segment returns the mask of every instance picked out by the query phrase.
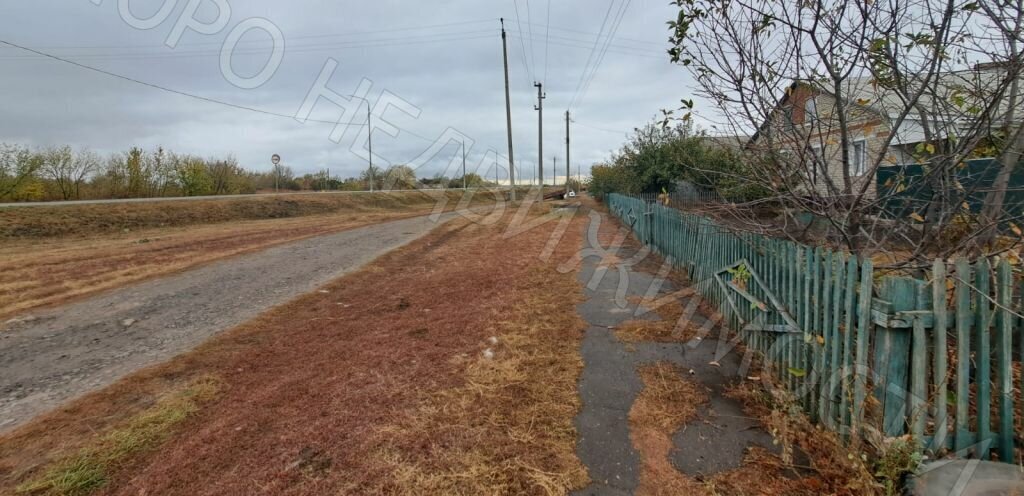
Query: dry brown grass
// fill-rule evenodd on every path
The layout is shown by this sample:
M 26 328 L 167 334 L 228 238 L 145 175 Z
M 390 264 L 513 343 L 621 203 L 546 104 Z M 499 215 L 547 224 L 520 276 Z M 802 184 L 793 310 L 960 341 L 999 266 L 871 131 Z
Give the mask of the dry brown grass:
M 112 428 L 109 432 L 89 443 L 79 451 L 56 461 L 35 478 L 20 485 L 16 492 L 23 494 L 41 494 L 65 496 L 85 495 L 103 486 L 119 467 L 134 456 L 157 447 L 170 436 L 179 425 L 197 412 L 203 404 L 215 398 L 220 383 L 215 377 L 202 377 L 180 389 L 168 392 L 158 399 L 155 405 L 132 417 L 122 425 Z
M 525 281 L 535 288 L 522 295 L 519 304 L 492 324 L 497 344 L 484 343 L 496 354 L 492 360 L 477 355 L 455 358 L 456 363 L 465 369 L 466 385 L 424 395 L 419 406 L 375 431 L 380 448 L 372 455 L 388 476 L 360 490 L 395 494 L 564 494 L 587 483 L 587 473 L 573 452 L 576 438 L 572 420 L 580 406 L 575 384 L 582 367 L 579 349 L 580 330 L 586 325 L 573 313 L 564 310 L 580 300 L 580 291 L 573 274 L 554 275 L 547 271 L 534 271 Z M 414 449 L 424 443 L 424 433 L 441 433 L 422 450 Z
M 137 231 L 108 233 L 100 236 L 8 240 L 0 244 L 0 319 L 37 308 L 50 306 L 147 279 L 177 272 L 229 257 L 315 236 L 333 233 L 366 225 L 426 214 L 434 207 L 432 203 L 391 203 L 381 199 L 381 207 L 374 207 L 369 203 L 352 211 L 323 215 L 307 215 L 295 218 L 246 221 L 178 227 L 149 228 Z M 191 202 L 184 202 L 172 208 L 195 207 Z M 223 200 L 229 203 L 243 200 Z M 202 204 L 217 202 L 196 202 Z
M 638 369 L 645 386 L 630 411 L 631 439 L 641 458 L 640 484 L 637 491 L 638 495 L 667 495 L 764 496 L 809 496 L 821 494 L 866 494 L 843 490 L 844 482 L 850 479 L 843 465 L 827 472 L 807 475 L 811 468 L 797 469 L 790 463 L 759 447 L 750 448 L 745 456 L 741 467 L 698 480 L 681 473 L 670 462 L 669 455 L 673 447 L 672 434 L 687 424 L 696 420 L 699 407 L 709 399 L 704 387 L 686 378 L 683 370 L 676 366 L 663 362 Z M 763 414 L 759 407 L 752 405 L 753 409 Z M 836 462 L 834 454 L 828 461 Z
M 827 494 L 843 496 L 857 496 L 881 494 L 881 488 L 864 462 L 834 433 L 817 426 L 813 426 L 788 395 L 780 390 L 766 390 L 761 382 L 745 381 L 727 391 L 727 395 L 742 402 L 746 411 L 759 420 L 765 428 L 770 431 L 781 445 L 784 458 L 798 449 L 805 454 L 810 466 L 801 468 L 812 475 L 787 482 L 784 492 L 777 486 L 772 494 Z M 757 491 L 758 480 L 749 480 L 741 474 L 733 474 L 726 478 L 719 478 L 719 487 L 736 491 L 731 494 L 769 494 Z M 770 459 L 762 459 L 758 465 L 762 470 L 778 472 L 784 467 L 775 456 Z
M 581 217 L 568 229 L 549 263 L 537 260 L 555 226 L 551 223 L 505 240 L 499 228 L 453 221 L 405 247 L 386 254 L 366 268 L 270 311 L 164 364 L 144 370 L 48 414 L 0 438 L 0 493 L 8 493 L 152 406 L 168 391 L 203 376 L 219 377 L 223 385 L 216 398 L 202 406 L 158 450 L 138 454 L 122 464 L 100 491 L 105 494 L 254 494 L 367 494 L 378 490 L 411 493 L 423 487 L 453 488 L 457 493 L 562 493 L 586 483 L 586 474 L 576 457 L 572 419 L 579 404 L 575 387 L 581 364 L 577 353 L 583 327 L 566 308 L 578 294 L 573 274 L 558 274 L 554 264 L 580 248 Z M 495 353 L 492 361 L 480 358 L 488 346 Z
M 631 407 L 629 418 L 633 445 L 640 455 L 641 463 L 640 480 L 636 495 L 661 495 L 702 494 L 701 484 L 682 474 L 672 466 L 669 456 L 673 446 L 671 435 L 696 417 L 698 408 L 707 401 L 707 394 L 702 386 L 686 378 L 682 369 L 669 363 L 661 362 L 639 368 L 638 372 L 644 384 L 644 388 Z
M 430 207 L 441 197 L 457 202 L 462 192 L 409 191 L 388 193 L 330 194 L 311 193 L 263 197 L 240 197 L 228 199 L 69 205 L 65 206 L 37 206 L 0 209 L 0 240 L 65 236 L 90 236 L 161 227 L 178 227 L 239 221 L 297 217 L 341 213 L 366 213 Z M 482 198 L 489 195 L 474 195 Z
M 616 327 L 615 334 L 619 340 L 627 343 L 648 342 L 688 342 L 698 335 L 701 328 L 688 320 L 681 320 L 685 309 L 678 295 L 658 303 L 658 305 L 653 311 L 661 319 L 656 321 L 648 320 L 629 320 Z M 645 303 L 641 297 L 627 297 L 630 301 L 641 304 Z

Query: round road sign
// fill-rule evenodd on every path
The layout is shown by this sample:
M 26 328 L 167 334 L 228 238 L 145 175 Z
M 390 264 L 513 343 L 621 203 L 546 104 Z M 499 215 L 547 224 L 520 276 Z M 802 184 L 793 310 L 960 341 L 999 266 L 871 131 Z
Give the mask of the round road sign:
M 272 162 L 275 166 L 279 164 L 281 159 L 281 158 L 278 154 L 274 154 L 273 156 L 272 154 Z

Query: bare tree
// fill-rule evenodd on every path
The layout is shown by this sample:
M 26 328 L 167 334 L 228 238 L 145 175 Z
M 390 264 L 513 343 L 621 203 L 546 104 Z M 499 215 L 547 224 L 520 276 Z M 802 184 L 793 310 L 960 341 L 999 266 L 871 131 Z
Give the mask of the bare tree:
M 74 191 L 73 195 L 75 199 L 81 199 L 81 186 L 85 183 L 99 171 L 102 163 L 101 157 L 96 153 L 88 149 L 81 149 L 75 156 L 70 177 L 72 186 Z
M 369 166 L 359 174 L 359 179 L 364 182 L 366 189 L 380 189 L 384 178 L 384 173 L 380 167 L 374 166 Z
M 1001 149 L 998 159 L 1000 170 L 986 199 L 982 218 L 990 225 L 983 236 L 983 241 L 990 242 L 995 238 L 997 224 L 1005 215 L 1005 199 L 1011 175 L 1024 154 L 1024 127 L 1021 123 L 1021 112 L 1019 108 L 1022 102 L 1021 87 L 1019 76 L 1022 72 L 1022 53 L 1024 38 L 1024 0 L 1006 0 L 1001 2 L 981 2 L 976 5 L 984 14 L 983 26 L 987 33 L 998 33 L 993 39 L 983 38 L 978 43 L 991 43 L 987 48 L 993 52 L 994 57 L 1004 56 L 997 63 L 1004 68 L 1011 81 L 1006 98 L 1005 113 L 998 135 L 1006 138 L 998 143 Z
M 676 0 L 681 15 L 672 24 L 672 59 L 687 67 L 699 82 L 698 94 L 714 105 L 716 113 L 706 116 L 720 133 L 752 136 L 745 147 L 746 178 L 772 192 L 771 200 L 788 214 L 807 211 L 827 220 L 835 239 L 852 250 L 872 252 L 899 244 L 912 249 L 910 259 L 977 246 L 978 233 L 997 222 L 971 217 L 971 234 L 935 249 L 955 219 L 962 224 L 964 200 L 976 192 L 956 179 L 958 169 L 994 136 L 995 123 L 1019 122 L 1010 111 L 1021 75 L 1019 52 L 1007 55 L 998 48 L 1019 39 L 1019 27 L 1001 32 L 985 28 L 995 17 L 1019 19 L 1020 0 L 991 0 L 967 3 L 939 0 L 807 0 L 791 4 L 765 0 Z M 920 163 L 923 172 L 915 176 L 901 171 L 893 185 L 879 185 L 876 178 L 880 168 Z M 906 203 L 899 194 L 909 189 L 931 196 L 923 205 Z M 734 212 L 754 230 L 765 227 L 740 209 Z M 689 99 L 683 103 L 687 111 L 695 105 Z M 1000 10 L 998 16 L 987 15 L 987 10 Z
M 43 154 L 42 166 L 41 171 L 45 177 L 51 181 L 57 188 L 63 200 L 80 199 L 80 186 L 93 173 L 99 168 L 100 158 L 94 153 L 85 149 L 76 154 L 70 147 L 66 146 L 48 148 Z
M 415 171 L 410 167 L 406 165 L 396 165 L 390 167 L 384 172 L 382 181 L 383 189 L 389 190 L 398 189 L 415 189 L 417 182 Z
M 238 192 L 240 188 L 240 180 L 244 174 L 244 170 L 239 166 L 237 161 L 232 155 L 225 159 L 217 160 L 209 160 L 207 165 L 209 174 L 212 182 L 212 193 L 216 195 L 234 194 Z

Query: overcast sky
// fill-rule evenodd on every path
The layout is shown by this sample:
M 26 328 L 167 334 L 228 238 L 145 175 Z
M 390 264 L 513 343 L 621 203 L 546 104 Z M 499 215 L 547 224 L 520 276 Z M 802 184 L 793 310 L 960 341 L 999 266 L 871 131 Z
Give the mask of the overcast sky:
M 342 107 L 320 98 L 305 124 L 293 119 L 331 59 L 338 64 L 326 87 L 342 96 L 363 92 L 374 105 L 374 164 L 416 163 L 420 177 L 438 173 L 453 156 L 462 161 L 457 145 L 430 147 L 437 138 L 467 136 L 475 143 L 469 151 L 470 168 L 485 162 L 480 172 L 493 177 L 493 150 L 507 156 L 499 17 L 505 17 L 508 32 L 515 155 L 528 179 L 537 161 L 536 79 L 545 82 L 544 152 L 548 176 L 553 156 L 564 174 L 565 146 L 564 114 L 574 97 L 572 163 L 586 170 L 623 143 L 623 134 L 691 95 L 692 85 L 685 70 L 668 62 L 667 23 L 675 13 L 666 0 L 560 1 L 549 4 L 546 0 L 333 2 L 309 0 L 34 0 L 30 2 L 4 2 L 0 8 L 0 39 L 168 89 L 282 115 L 274 116 L 203 101 L 106 75 L 8 47 L 0 47 L 0 141 L 32 145 L 69 144 L 107 154 L 134 146 L 210 156 L 234 154 L 247 169 L 270 169 L 270 154 L 279 153 L 298 174 L 329 168 L 333 176 L 353 176 L 365 168 L 365 104 L 356 99 Z M 262 68 L 271 67 L 271 30 L 283 35 L 283 59 L 262 85 L 252 89 Z M 244 34 L 234 50 L 227 77 L 222 69 L 221 49 L 232 32 Z M 182 29 L 190 1 L 200 3 L 196 22 L 213 26 Z M 332 123 L 340 119 L 358 124 L 332 139 Z M 606 54 L 597 32 L 610 33 L 622 14 Z M 217 14 L 216 3 L 230 5 L 230 17 Z M 131 13 L 126 22 L 119 4 L 127 4 Z M 174 48 L 166 46 L 177 32 L 181 35 Z M 399 130 L 396 138 L 386 134 L 390 125 Z

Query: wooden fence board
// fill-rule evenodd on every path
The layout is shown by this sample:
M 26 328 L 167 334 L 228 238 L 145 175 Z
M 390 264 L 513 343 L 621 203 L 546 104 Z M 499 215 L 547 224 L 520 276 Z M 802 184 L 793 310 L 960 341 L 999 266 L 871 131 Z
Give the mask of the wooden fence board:
M 683 268 L 709 303 L 721 309 L 727 325 L 721 337 L 728 338 L 728 329 L 735 330 L 755 354 L 760 354 L 766 368 L 792 390 L 811 419 L 840 432 L 857 445 L 869 426 L 890 437 L 909 433 L 937 457 L 950 448 L 958 455 L 1011 461 L 1021 444 L 1015 428 L 1024 416 L 1024 400 L 1015 405 L 1016 390 L 1024 389 L 1024 378 L 1015 383 L 1013 371 L 1024 351 L 1024 328 L 1014 290 L 1024 291 L 1024 282 L 1017 281 L 1010 261 L 1002 259 L 994 266 L 984 257 L 972 264 L 961 256 L 951 264 L 935 259 L 928 280 L 889 276 L 875 277 L 872 261 L 825 249 L 723 228 L 708 218 L 656 204 L 654 194 L 638 199 L 612 194 L 607 199 L 611 211 L 623 219 L 652 252 L 665 256 L 673 266 Z M 708 284 L 723 267 L 739 267 L 741 260 L 753 276 L 742 290 L 730 285 Z M 749 301 L 771 302 L 767 309 L 750 307 Z M 736 275 L 721 273 L 724 282 Z

